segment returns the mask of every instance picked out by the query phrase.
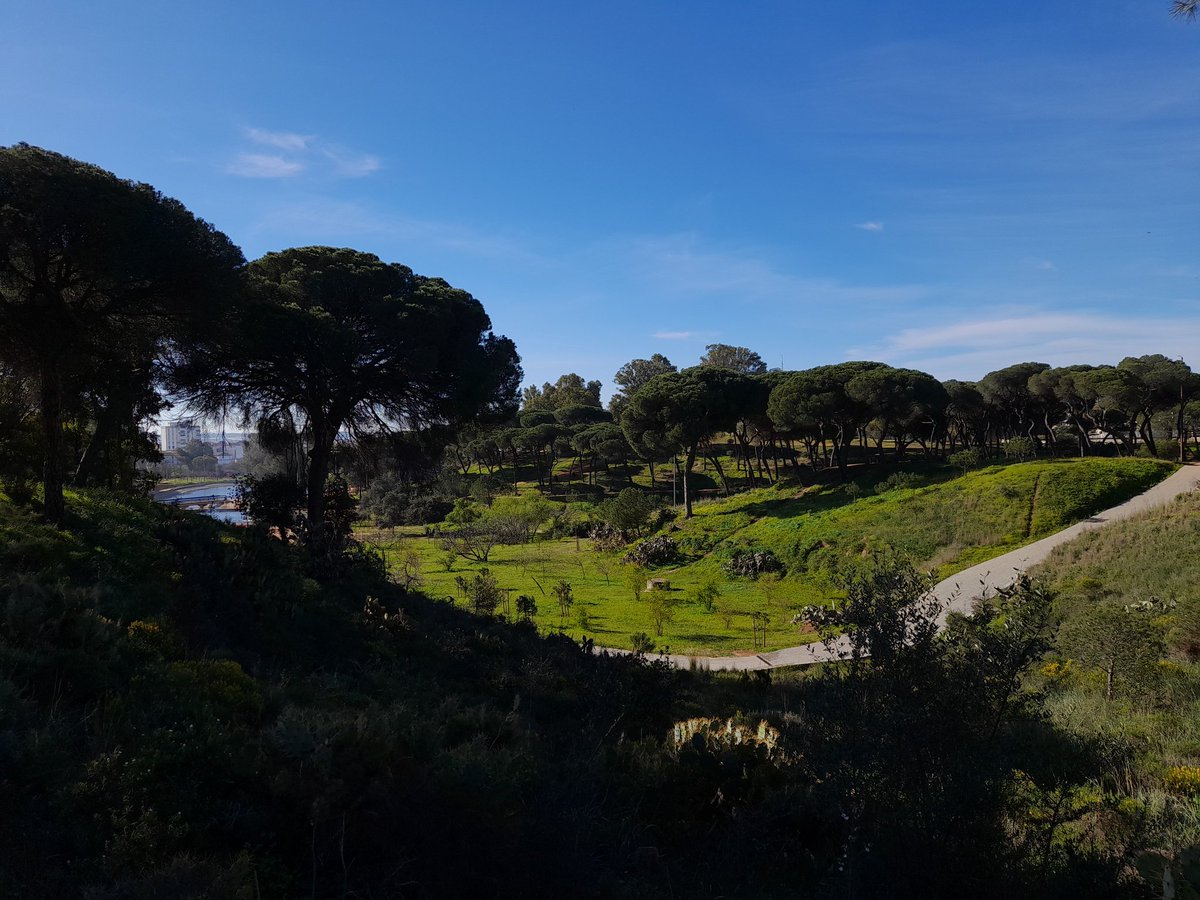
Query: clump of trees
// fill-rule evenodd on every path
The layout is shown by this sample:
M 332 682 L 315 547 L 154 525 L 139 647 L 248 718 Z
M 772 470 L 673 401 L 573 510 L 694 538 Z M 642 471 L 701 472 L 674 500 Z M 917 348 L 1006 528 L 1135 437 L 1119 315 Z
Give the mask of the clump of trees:
M 161 362 L 184 346 L 213 319 L 212 312 L 236 297 L 245 259 L 226 236 L 150 186 L 120 178 L 93 165 L 22 143 L 0 149 L 0 377 L 21 386 L 5 388 L 6 395 L 23 394 L 37 421 L 37 448 L 45 516 L 54 523 L 64 522 L 63 487 L 67 482 L 133 489 L 137 461 L 157 453 L 141 424 L 163 407 Z M 17 430 L 27 426 L 23 415 Z
M 196 412 L 222 418 L 237 412 L 245 425 L 256 423 L 264 446 L 290 456 L 286 474 L 298 482 L 307 543 L 320 554 L 334 539 L 336 513 L 326 503 L 339 440 L 376 440 L 380 434 L 455 430 L 470 422 L 504 419 L 516 410 L 521 370 L 513 342 L 494 334 L 481 304 L 466 291 L 350 248 L 308 247 L 272 253 L 249 264 L 226 236 L 152 188 L 58 154 L 22 144 L 0 149 L 0 414 L 8 425 L 0 442 L 0 474 L 10 486 L 29 476 L 31 458 L 39 455 L 44 513 L 52 522 L 63 523 L 65 482 L 133 489 L 137 462 L 157 455 L 141 424 L 164 406 L 163 391 L 168 387 Z

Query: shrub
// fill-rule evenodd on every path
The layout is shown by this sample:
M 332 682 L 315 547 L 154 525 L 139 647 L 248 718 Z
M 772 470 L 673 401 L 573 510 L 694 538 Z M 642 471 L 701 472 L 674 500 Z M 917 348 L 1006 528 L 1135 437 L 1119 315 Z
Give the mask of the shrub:
M 529 595 L 523 594 L 517 597 L 516 602 L 516 608 L 517 612 L 522 619 L 526 621 L 531 621 L 537 615 L 538 607 L 535 598 Z
M 731 558 L 722 564 L 722 569 L 727 575 L 734 576 L 747 577 L 755 579 L 761 574 L 769 572 L 780 572 L 783 568 L 782 564 L 771 550 L 767 549 L 745 548 L 735 550 Z
M 643 566 L 659 566 L 668 564 L 675 561 L 678 556 L 678 547 L 673 539 L 663 534 L 643 541 L 630 549 L 627 553 L 625 558 L 627 562 Z
M 639 656 L 652 653 L 656 646 L 654 641 L 649 635 L 644 632 L 638 632 L 631 635 L 631 646 L 635 654 Z
M 697 590 L 695 596 L 696 603 L 707 612 L 713 612 L 721 595 L 719 587 L 715 579 L 710 577 L 705 579 Z
M 1200 766 L 1176 766 L 1169 769 L 1162 779 L 1167 790 L 1177 793 L 1191 795 L 1200 794 Z
M 596 507 L 596 514 L 604 523 L 621 532 L 639 534 L 643 531 L 650 516 L 659 504 L 656 498 L 636 488 L 625 488 L 615 497 L 605 500 Z
M 894 489 L 913 488 L 919 486 L 923 481 L 917 474 L 909 472 L 893 472 L 885 479 L 876 484 L 874 490 L 878 495 Z
M 479 615 L 492 615 L 502 600 L 502 592 L 497 580 L 487 568 L 482 568 L 471 580 L 463 579 L 460 586 L 464 591 L 475 613 Z
M 1031 438 L 1025 437 L 1018 437 L 1008 440 L 1004 445 L 1004 452 L 1007 458 L 1025 461 L 1036 457 L 1036 446 Z
M 948 464 L 965 472 L 969 470 L 979 468 L 987 463 L 987 452 L 982 448 L 974 447 L 961 450 L 951 454 L 947 458 Z
M 291 476 L 284 474 L 271 474 L 260 478 L 249 475 L 240 476 L 234 493 L 239 507 L 252 521 L 277 530 L 282 538 L 286 539 L 289 532 L 297 525 L 297 509 L 303 504 L 303 490 Z

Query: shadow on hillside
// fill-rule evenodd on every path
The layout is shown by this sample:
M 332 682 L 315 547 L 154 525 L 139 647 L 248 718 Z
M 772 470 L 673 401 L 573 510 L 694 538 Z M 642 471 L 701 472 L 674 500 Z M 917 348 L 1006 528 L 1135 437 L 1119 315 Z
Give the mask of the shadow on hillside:
M 876 495 L 877 487 L 895 475 L 911 476 L 916 480 L 906 487 L 926 487 L 950 481 L 959 475 L 958 471 L 942 463 L 922 460 L 897 466 L 893 464 L 866 465 L 859 463 L 848 466 L 848 477 L 845 482 L 839 481 L 837 470 L 833 468 L 819 471 L 814 479 L 811 472 L 805 477 L 783 480 L 781 490 L 807 491 L 816 485 L 822 489 L 793 498 L 758 501 L 741 506 L 738 510 L 757 518 L 791 518 L 807 513 L 825 512 L 847 506 L 860 499 Z M 849 488 L 851 484 L 857 487 L 857 497 Z

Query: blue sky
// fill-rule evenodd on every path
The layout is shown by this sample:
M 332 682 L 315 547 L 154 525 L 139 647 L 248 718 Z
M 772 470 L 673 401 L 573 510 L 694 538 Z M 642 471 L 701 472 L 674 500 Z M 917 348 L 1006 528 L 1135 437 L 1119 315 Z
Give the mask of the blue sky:
M 97 3 L 8 0 L 0 33 L 0 145 L 27 140 L 153 184 L 229 234 L 250 258 L 292 245 L 327 244 L 365 249 L 471 291 L 522 353 L 528 382 L 541 382 L 570 371 L 608 382 L 622 362 L 662 351 L 680 366 L 693 364 L 710 341 L 750 346 L 772 365 L 794 368 L 865 357 L 970 380 L 1009 362 L 1115 362 L 1123 356 L 1162 351 L 1200 366 L 1200 89 L 1200 25 L 1172 19 L 1167 0 L 978 4 L 914 0 L 873 4 L 611 2 L 587 8 L 552 3 Z

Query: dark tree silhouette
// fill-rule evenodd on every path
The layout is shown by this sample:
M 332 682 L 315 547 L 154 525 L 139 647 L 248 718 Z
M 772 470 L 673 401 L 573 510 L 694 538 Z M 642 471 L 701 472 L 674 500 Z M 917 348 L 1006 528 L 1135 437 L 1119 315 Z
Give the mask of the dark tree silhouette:
M 36 385 L 43 446 L 44 513 L 50 521 L 61 523 L 64 515 L 63 486 L 66 475 L 63 420 L 69 393 L 81 386 L 99 386 L 105 366 L 138 364 L 144 366 L 139 384 L 121 386 L 132 399 L 117 404 L 131 411 L 148 383 L 151 361 L 186 318 L 214 311 L 221 300 L 231 294 L 244 258 L 227 237 L 148 185 L 123 180 L 98 167 L 28 144 L 0 148 L 0 358 Z
M 513 412 L 521 373 L 518 354 L 509 338 L 493 336 L 488 316 L 477 299 L 439 279 L 419 276 L 403 265 L 383 263 L 377 256 L 348 249 L 309 247 L 269 254 L 247 266 L 247 297 L 207 342 L 197 344 L 177 373 L 192 405 L 213 412 L 234 402 L 248 417 L 278 415 L 295 409 L 308 435 L 306 511 L 313 546 L 322 547 L 325 484 L 339 433 L 396 428 L 409 430 Z

